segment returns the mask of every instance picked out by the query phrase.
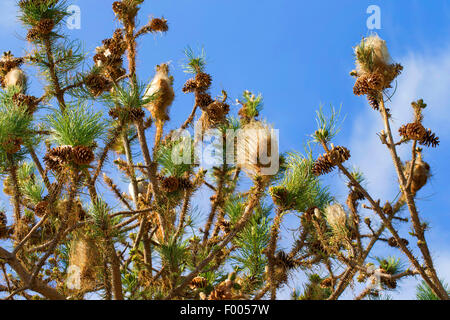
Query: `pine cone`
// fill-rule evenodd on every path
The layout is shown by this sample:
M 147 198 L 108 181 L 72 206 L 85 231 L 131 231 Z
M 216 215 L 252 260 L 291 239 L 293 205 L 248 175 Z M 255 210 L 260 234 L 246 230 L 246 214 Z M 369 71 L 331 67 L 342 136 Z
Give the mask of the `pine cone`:
M 231 300 L 233 296 L 231 289 L 232 285 L 233 284 L 231 280 L 225 280 L 225 281 L 219 284 L 210 294 L 208 298 L 208 300 Z
M 138 108 L 131 108 L 129 112 L 130 116 L 130 120 L 134 122 L 142 119 L 145 117 L 145 113 L 142 109 Z
M 327 155 L 328 158 L 331 163 L 335 166 L 342 163 L 346 161 L 350 158 L 350 151 L 346 148 L 341 146 L 337 146 L 332 148 Z
M 53 29 L 55 25 L 55 23 L 53 19 L 41 19 L 37 25 L 37 28 L 38 32 L 42 35 L 46 35 L 50 33 Z
M 2 227 L 6 227 L 7 223 L 7 219 L 6 214 L 2 211 L 0 211 L 0 228 Z
M 439 137 L 438 137 L 429 129 L 427 130 L 426 131 L 425 135 L 419 142 L 419 144 L 429 147 L 431 146 L 434 148 L 438 146 L 440 144 Z
M 3 142 L 2 145 L 3 149 L 9 154 L 14 154 L 20 151 L 23 141 L 20 137 L 18 138 L 10 138 Z
M 37 98 L 33 96 L 29 96 L 21 93 L 16 93 L 12 98 L 14 104 L 27 107 L 27 113 L 32 114 L 36 111 L 37 106 L 39 102 Z
M 49 203 L 46 201 L 40 201 L 35 207 L 35 212 L 36 216 L 41 217 L 42 217 L 46 214 Z
M 335 166 L 333 164 L 326 155 L 324 155 L 320 156 L 315 162 L 313 166 L 312 171 L 314 175 L 318 176 L 329 173 L 333 170 Z
M 32 27 L 28 32 L 26 37 L 27 41 L 32 42 L 34 42 L 40 39 L 40 35 L 41 35 L 37 27 Z
M 402 73 L 403 67 L 401 64 L 390 64 L 388 68 L 385 77 L 385 81 L 390 87 L 390 83 Z
M 389 288 L 393 290 L 397 288 L 397 281 L 394 279 L 392 279 L 382 278 L 382 282 Z
M 283 251 L 280 251 L 276 254 L 275 259 L 275 264 L 282 267 L 287 270 L 290 270 L 295 268 L 296 266 L 295 261 L 287 254 Z
M 199 90 L 206 91 L 211 86 L 212 80 L 211 76 L 209 74 L 201 72 L 200 72 L 196 75 L 195 79 L 197 86 Z
M 96 97 L 100 95 L 104 92 L 110 89 L 112 85 L 110 81 L 104 77 L 98 74 L 90 73 L 92 74 L 88 75 L 85 79 L 85 83 L 88 88 L 93 96 Z
M 175 177 L 171 176 L 172 177 L 166 177 L 162 178 L 161 185 L 162 190 L 165 192 L 169 193 L 177 191 L 179 188 L 179 179 Z
M 167 20 L 166 20 L 163 18 L 153 18 L 150 23 L 150 25 L 149 27 L 151 32 L 167 32 L 169 28 L 168 27 Z
M 384 78 L 382 74 L 378 72 L 374 72 L 374 73 L 369 74 L 367 78 L 367 84 L 371 90 L 380 91 L 383 89 L 384 85 Z
M 422 140 L 426 137 L 427 133 L 426 129 L 423 126 L 420 122 L 414 122 L 401 127 L 399 130 L 400 135 L 406 139 L 415 140 L 421 141 Z
M 182 189 L 191 189 L 193 186 L 192 181 L 191 183 L 190 179 L 186 178 L 179 178 L 179 187 Z
M 91 163 L 95 158 L 95 156 L 91 148 L 83 146 L 77 146 L 73 148 L 73 160 L 76 164 L 81 165 L 87 165 Z
M 192 290 L 197 289 L 205 288 L 207 285 L 207 279 L 203 277 L 198 276 L 193 279 L 192 280 L 189 286 Z
M 275 205 L 284 208 L 289 205 L 288 203 L 289 193 L 287 189 L 283 187 L 277 186 L 279 187 L 270 187 L 269 192 Z
M 202 109 L 203 110 L 207 108 L 210 104 L 214 102 L 214 101 L 209 94 L 205 93 L 198 93 L 197 95 L 196 93 L 195 101 L 196 105 Z
M 120 18 L 122 18 L 125 14 L 127 10 L 126 5 L 120 1 L 115 1 L 112 5 L 112 9 L 116 16 L 117 16 Z
M 353 90 L 354 94 L 358 96 L 363 95 L 364 95 L 370 92 L 370 87 L 367 80 L 367 76 L 363 75 L 363 76 L 358 77 L 355 83 Z
M 225 122 L 226 118 L 226 116 L 228 113 L 230 108 L 227 104 L 217 101 L 216 101 L 212 103 L 207 107 L 206 112 L 208 116 L 209 121 L 214 125 L 216 125 Z
M 60 169 L 61 165 L 68 162 L 72 160 L 72 153 L 73 151 L 71 146 L 60 146 L 49 150 L 45 156 L 44 158 L 44 162 L 46 163 L 48 169 L 53 170 L 55 169 L 58 170 Z
M 389 246 L 396 248 L 400 247 L 400 246 L 394 237 L 392 237 L 388 239 L 388 242 Z M 409 241 L 406 239 L 401 238 L 400 240 L 403 245 L 407 246 L 409 245 Z
M 221 231 L 225 234 L 229 234 L 231 230 L 231 222 L 228 220 L 222 219 L 219 224 L 219 227 Z
M 321 282 L 321 287 L 325 289 L 326 288 L 330 288 L 332 285 L 332 280 L 334 280 L 330 277 L 329 277 L 325 279 Z
M 197 81 L 196 83 L 195 79 L 188 79 L 185 84 L 182 90 L 184 92 L 182 93 L 187 93 L 194 92 L 197 88 Z

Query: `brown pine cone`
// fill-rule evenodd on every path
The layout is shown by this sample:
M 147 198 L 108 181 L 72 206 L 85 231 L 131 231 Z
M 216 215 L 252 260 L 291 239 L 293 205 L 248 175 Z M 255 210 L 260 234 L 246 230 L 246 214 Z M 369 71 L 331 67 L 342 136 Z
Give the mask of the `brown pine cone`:
M 120 18 L 122 18 L 125 14 L 127 9 L 125 4 L 120 1 L 115 1 L 112 5 L 112 9 L 115 14 Z
M 191 183 L 190 179 L 186 178 L 179 178 L 179 187 L 182 189 L 191 189 L 193 186 L 192 181 Z
M 364 95 L 370 92 L 370 87 L 367 80 L 367 76 L 363 75 L 359 77 L 358 77 L 355 83 L 353 90 L 354 94 L 358 96 L 363 95 Z
M 112 86 L 111 82 L 106 78 L 105 77 L 98 74 L 91 73 L 91 74 L 86 77 L 85 79 L 85 83 L 88 88 L 93 96 L 96 97 L 100 95 L 104 92 L 110 89 Z
M 0 228 L 5 227 L 6 227 L 7 223 L 7 219 L 6 214 L 2 211 L 0 211 Z
M 119 106 L 116 106 L 112 108 L 108 111 L 109 116 L 114 119 L 116 120 L 121 118 L 124 113 L 123 109 Z
M 37 27 L 32 27 L 28 32 L 26 37 L 27 41 L 32 42 L 34 42 L 40 39 L 40 35 L 41 35 Z
M 188 79 L 185 84 L 182 90 L 184 94 L 185 93 L 189 93 L 194 92 L 197 88 L 197 81 L 196 83 L 195 79 Z
M 398 243 L 394 237 L 392 237 L 388 239 L 388 242 L 389 246 L 396 248 L 400 247 L 399 243 Z M 407 246 L 409 245 L 409 241 L 406 239 L 401 238 L 400 240 L 403 245 Z
M 370 106 L 375 110 L 379 110 L 379 106 L 380 102 L 378 96 L 378 92 L 371 90 L 367 95 L 367 99 L 368 101 Z
M 289 192 L 286 188 L 278 186 L 279 187 L 270 187 L 269 192 L 275 205 L 276 205 L 280 207 L 284 207 L 288 205 Z
M 46 214 L 49 203 L 46 201 L 40 201 L 35 207 L 35 212 L 36 216 L 41 217 L 42 217 Z
M 374 73 L 369 74 L 366 81 L 369 88 L 376 91 L 379 91 L 383 89 L 384 79 L 383 75 L 382 74 L 378 72 L 374 72 Z
M 325 154 L 325 155 L 320 156 L 315 162 L 313 166 L 312 171 L 314 175 L 319 176 L 331 172 L 334 168 L 335 167 Z
M 429 147 L 431 147 L 430 146 L 434 148 L 438 146 L 440 144 L 439 137 L 438 137 L 429 129 L 427 129 L 425 135 L 419 142 L 419 144 Z
M 205 288 L 207 285 L 207 279 L 203 277 L 198 276 L 193 279 L 192 280 L 189 286 L 192 290 L 197 289 Z
M 169 28 L 168 27 L 167 20 L 163 18 L 153 18 L 150 23 L 150 24 L 149 28 L 151 32 L 167 32 Z
M 394 279 L 392 279 L 382 278 L 382 282 L 389 288 L 394 290 L 395 289 L 397 288 L 397 281 Z
M 72 160 L 72 156 L 73 148 L 70 146 L 58 146 L 60 147 L 56 147 L 49 150 L 44 158 L 45 163 L 46 162 L 57 162 L 58 165 L 61 165 Z M 51 170 L 53 168 L 47 167 Z
M 329 277 L 325 279 L 321 282 L 321 287 L 325 289 L 326 288 L 330 288 L 332 285 L 332 280 L 334 280 L 330 277 Z
M 23 141 L 20 137 L 18 138 L 10 138 L 3 142 L 2 145 L 3 149 L 9 154 L 14 154 L 20 151 Z
M 414 122 L 401 127 L 399 130 L 400 135 L 405 138 L 412 140 L 418 140 L 418 141 L 422 140 L 426 137 L 427 133 L 426 129 L 423 126 L 420 122 Z
M 144 118 L 145 117 L 145 113 L 142 109 L 138 108 L 131 108 L 129 112 L 131 122 L 132 121 L 137 121 Z
M 327 156 L 330 162 L 335 166 L 342 163 L 346 161 L 350 158 L 350 151 L 346 148 L 341 146 L 337 146 L 328 152 Z
M 398 244 L 395 238 L 393 237 L 392 237 L 388 239 L 388 245 L 391 247 L 398 247 Z
M 196 105 L 202 109 L 203 110 L 207 108 L 210 104 L 214 102 L 214 101 L 209 94 L 205 93 L 198 93 L 197 95 L 196 93 L 195 101 Z
M 94 152 L 93 152 L 91 148 L 83 146 L 75 146 L 77 147 L 73 147 L 73 160 L 76 164 L 81 165 L 87 165 L 91 163 L 95 158 Z
M 37 28 L 38 32 L 42 35 L 46 35 L 50 33 L 53 29 L 55 25 L 55 23 L 53 19 L 41 19 L 37 25 Z
M 276 254 L 275 259 L 275 264 L 282 267 L 287 270 L 290 270 L 295 268 L 296 266 L 295 261 L 287 254 L 283 251 L 280 251 Z
M 179 180 L 177 177 L 171 176 L 169 177 L 163 177 L 161 183 L 161 187 L 163 191 L 169 193 L 177 191 L 179 188 Z
M 196 75 L 195 79 L 197 86 L 199 90 L 206 91 L 211 86 L 212 80 L 211 76 L 209 74 L 201 72 L 200 72 Z
M 219 227 L 221 231 L 225 234 L 229 234 L 231 230 L 231 222 L 228 220 L 222 219 L 219 223 Z
M 37 98 L 33 96 L 29 96 L 21 93 L 16 93 L 12 98 L 14 104 L 26 107 L 29 114 L 31 114 L 35 112 L 38 104 L 39 104 L 38 98 Z
M 226 120 L 226 116 L 228 113 L 230 108 L 229 105 L 218 101 L 216 101 L 212 103 L 207 107 L 206 112 L 208 116 L 208 118 L 213 125 L 216 125 L 222 123 Z

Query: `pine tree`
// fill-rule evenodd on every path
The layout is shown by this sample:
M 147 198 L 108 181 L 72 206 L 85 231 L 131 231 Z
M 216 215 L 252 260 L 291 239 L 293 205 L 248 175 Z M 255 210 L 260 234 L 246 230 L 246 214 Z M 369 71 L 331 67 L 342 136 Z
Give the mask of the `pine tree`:
M 295 291 L 292 298 L 301 300 L 338 299 L 355 280 L 370 284 L 356 299 L 380 297 L 380 293 L 396 289 L 403 278 L 420 274 L 424 281 L 417 297 L 448 299 L 448 292 L 437 276 L 425 237 L 426 227 L 415 207 L 415 194 L 427 183 L 430 169 L 416 143 L 426 147 L 437 147 L 440 139 L 423 125 L 425 104 L 421 99 L 412 104 L 415 121 L 400 128 L 402 142 L 393 141 L 389 113 L 382 95 L 401 73 L 402 65 L 391 63 L 385 42 L 376 36 L 365 38 L 356 49 L 355 95 L 367 95 L 371 107 L 383 117 L 385 127 L 379 138 L 390 149 L 397 170 L 402 197 L 396 202 L 382 205 L 365 190 L 363 173 L 347 169 L 351 153 L 345 146 L 334 146 L 332 142 L 339 132 L 340 111 L 333 109 L 328 117 L 321 107 L 317 113 L 317 128 L 303 152 L 294 151 L 278 156 L 271 153 L 271 160 L 281 165 L 277 173 L 265 174 L 266 166 L 258 150 L 278 147 L 279 141 L 271 135 L 272 127 L 264 118 L 263 96 L 245 90 L 237 102 L 241 107 L 234 117 L 227 91 L 213 92 L 215 76 L 208 73 L 205 52 L 187 48 L 184 69 L 189 76 L 181 92 L 176 92 L 168 64 L 158 64 L 151 83 L 140 83 L 136 63 L 139 43 L 146 34 L 165 33 L 170 29 L 166 18 L 153 18 L 141 26 L 137 25 L 143 0 L 116 0 L 111 6 L 120 26 L 99 44 L 90 63 L 79 43 L 64 35 L 62 25 L 67 13 L 67 3 L 62 0 L 20 0 L 18 4 L 30 51 L 18 58 L 7 51 L 0 61 L 1 92 L 0 119 L 0 167 L 5 193 L 11 198 L 12 210 L 0 209 L 0 237 L 12 251 L 0 247 L 0 260 L 3 276 L 0 288 L 9 298 L 20 296 L 25 299 L 82 299 L 91 292 L 104 299 L 181 299 L 226 300 L 275 298 L 290 282 L 298 286 L 297 272 L 303 272 L 309 277 L 300 292 Z M 194 149 L 212 130 L 226 143 L 228 131 L 257 130 L 262 134 L 233 139 L 231 145 L 232 153 L 223 152 L 220 156 L 225 161 L 207 170 L 196 164 Z M 185 137 L 179 130 L 167 131 L 174 96 L 182 93 L 192 95 L 193 109 L 180 128 L 192 133 L 192 127 L 199 128 L 200 135 Z M 349 190 L 346 205 L 339 203 L 324 183 L 323 176 L 335 170 L 341 173 Z M 22 65 L 34 65 L 46 79 L 40 98 L 30 95 Z M 394 257 L 373 259 L 371 253 L 375 243 L 393 247 L 406 256 L 411 266 L 405 269 L 406 262 Z M 403 164 L 397 155 L 396 145 L 410 142 L 412 146 L 412 160 Z M 280 245 L 287 215 L 298 222 L 288 229 L 292 240 L 287 248 Z M 195 196 L 211 192 L 209 212 L 202 212 L 195 206 Z M 411 223 L 413 231 L 407 241 L 394 223 Z M 107 112 L 93 111 L 94 101 L 106 107 Z M 411 222 L 400 215 L 403 207 L 411 213 Z M 369 217 L 360 210 L 364 205 L 377 215 Z M 247 191 L 240 186 L 243 180 L 252 183 Z M 316 154 L 314 145 L 322 146 L 324 154 Z M 229 146 L 219 143 L 217 147 L 229 152 Z M 234 161 L 244 154 L 250 156 L 242 162 Z M 408 244 L 416 242 L 418 250 L 413 251 Z M 378 278 L 380 287 L 372 286 Z

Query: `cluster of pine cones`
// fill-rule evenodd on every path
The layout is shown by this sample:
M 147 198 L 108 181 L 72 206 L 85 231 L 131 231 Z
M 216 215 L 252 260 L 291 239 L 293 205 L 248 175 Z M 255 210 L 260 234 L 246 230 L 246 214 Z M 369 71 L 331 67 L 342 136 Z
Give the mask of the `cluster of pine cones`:
M 29 42 L 34 42 L 43 39 L 49 35 L 52 31 L 55 26 L 55 21 L 52 19 L 43 18 L 34 26 L 28 31 L 26 38 Z
M 210 88 L 213 80 L 209 74 L 202 72 L 198 72 L 194 78 L 187 80 L 182 90 L 185 93 L 195 93 L 195 104 L 203 110 L 201 120 L 203 130 L 204 129 L 212 128 L 226 121 L 226 117 L 230 110 L 230 106 L 223 101 L 213 100 L 210 94 L 207 92 Z
M 109 38 L 102 41 L 102 46 L 96 48 L 96 53 L 93 58 L 96 66 L 99 70 L 91 72 L 88 76 L 85 77 L 85 83 L 93 96 L 99 96 L 104 92 L 110 90 L 114 81 L 123 76 L 127 71 L 122 67 L 123 61 L 122 57 L 126 49 L 126 44 L 123 38 L 123 34 L 121 29 L 116 29 L 112 38 Z
M 316 160 L 313 166 L 312 171 L 314 175 L 318 176 L 329 173 L 338 165 L 346 161 L 350 158 L 350 151 L 346 148 L 341 146 L 337 146 L 332 148 L 329 152 L 322 155 Z
M 381 91 L 391 87 L 391 84 L 394 79 L 400 75 L 403 69 L 403 66 L 399 64 L 394 64 L 386 66 L 386 70 L 382 71 L 375 71 L 371 73 L 366 73 L 359 75 L 355 70 L 350 74 L 357 77 L 353 90 L 354 94 L 358 96 L 362 95 L 366 95 L 370 105 L 374 110 L 379 110 L 380 93 Z
M 416 140 L 420 144 L 425 146 L 430 147 L 430 146 L 434 148 L 438 146 L 440 142 L 438 137 L 429 129 L 425 129 L 423 125 L 418 121 L 401 126 L 399 130 L 400 136 L 407 140 Z
M 136 107 L 126 109 L 120 106 L 114 106 L 116 107 L 109 109 L 109 114 L 113 119 L 118 120 L 129 121 L 134 122 L 144 118 L 145 116 L 145 112 L 140 108 L 134 108 Z
M 72 162 L 78 165 L 88 165 L 94 160 L 95 156 L 92 148 L 84 146 L 61 146 L 50 149 L 44 157 L 44 161 L 48 169 L 57 172 L 61 171 L 66 163 Z

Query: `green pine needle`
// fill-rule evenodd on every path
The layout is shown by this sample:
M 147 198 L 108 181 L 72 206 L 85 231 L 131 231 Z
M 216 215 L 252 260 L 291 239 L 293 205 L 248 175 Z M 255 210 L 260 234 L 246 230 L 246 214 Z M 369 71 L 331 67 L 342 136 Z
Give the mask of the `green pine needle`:
M 206 56 L 204 48 L 200 49 L 200 53 L 196 54 L 193 49 L 189 46 L 184 50 L 184 53 L 186 57 L 187 62 L 184 64 L 182 64 L 182 68 L 183 68 L 185 73 L 194 74 L 201 73 L 199 72 L 204 72 L 204 70 L 206 66 Z
M 284 177 L 281 182 L 280 186 L 285 188 L 288 193 L 288 198 L 289 206 L 300 212 L 304 212 L 309 208 L 314 207 L 323 208 L 330 203 L 333 199 L 329 192 L 328 188 L 322 186 L 319 179 L 311 172 L 313 164 L 314 163 L 311 154 L 307 157 L 295 152 L 287 153 L 286 164 L 286 171 Z
M 47 122 L 51 128 L 52 134 L 52 138 L 60 145 L 81 146 L 92 147 L 97 139 L 101 138 L 105 131 L 107 124 L 102 118 L 102 112 L 95 112 L 82 104 L 77 106 L 68 106 L 65 111 L 56 111 L 47 117 Z
M 318 128 L 312 136 L 313 140 L 318 143 L 327 143 L 333 139 L 339 132 L 341 128 L 339 123 L 338 125 L 341 109 L 337 110 L 331 105 L 330 112 L 330 116 L 326 116 L 321 104 L 318 111 L 316 111 L 317 116 L 316 121 Z M 344 118 L 342 122 L 346 119 Z

